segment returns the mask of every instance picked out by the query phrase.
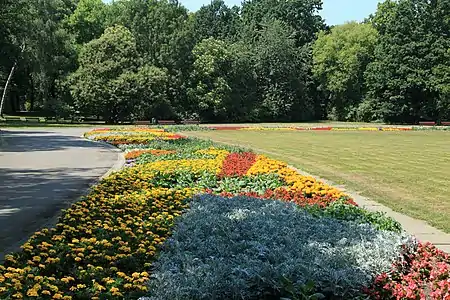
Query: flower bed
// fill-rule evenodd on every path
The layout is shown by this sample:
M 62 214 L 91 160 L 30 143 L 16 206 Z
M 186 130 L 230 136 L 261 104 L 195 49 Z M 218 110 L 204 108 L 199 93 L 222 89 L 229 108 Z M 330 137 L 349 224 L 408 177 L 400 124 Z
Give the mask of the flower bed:
M 246 150 L 178 136 L 161 130 L 144 129 L 99 129 L 85 134 L 89 138 L 117 144 L 133 163 L 103 180 L 83 199 L 65 211 L 55 227 L 37 232 L 23 245 L 22 251 L 8 255 L 0 270 L 0 299 L 136 299 L 144 295 L 160 299 L 209 299 L 224 292 L 228 298 L 251 299 L 290 297 L 301 299 L 320 293 L 329 298 L 368 297 L 375 299 L 449 299 L 449 256 L 426 244 L 418 244 L 402 231 L 400 224 L 382 214 L 369 212 L 359 207 L 344 193 L 310 177 L 301 175 L 284 163 Z M 196 294 L 204 290 L 203 298 Z
M 386 132 L 399 131 L 410 131 L 414 130 L 419 131 L 429 130 L 445 131 L 450 130 L 450 126 L 391 126 L 369 127 L 344 127 L 346 126 L 339 127 L 329 126 L 307 127 L 277 127 L 269 126 L 265 127 L 249 126 L 208 126 L 207 128 L 210 130 L 228 130 L 251 131 L 382 131 Z
M 222 197 L 201 195 L 194 200 L 189 211 L 182 216 L 174 232 L 173 237 L 169 239 L 156 264 L 155 279 L 151 284 L 150 299 L 278 299 L 282 298 L 301 299 L 314 295 L 318 298 L 319 294 L 330 299 L 354 299 L 362 294 L 363 287 L 371 284 L 374 275 L 389 271 L 392 263 L 397 261 L 402 245 L 414 246 L 414 242 L 405 233 L 399 234 L 383 230 L 377 230 L 368 224 L 351 222 L 344 222 L 331 218 L 316 217 L 292 203 L 287 205 L 275 200 L 266 200 L 243 197 L 236 197 L 225 201 Z

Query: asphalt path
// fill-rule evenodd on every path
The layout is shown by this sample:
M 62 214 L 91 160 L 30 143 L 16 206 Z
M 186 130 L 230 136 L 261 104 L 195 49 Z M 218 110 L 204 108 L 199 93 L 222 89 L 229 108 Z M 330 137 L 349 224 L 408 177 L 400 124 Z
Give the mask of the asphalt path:
M 93 183 L 117 163 L 118 154 L 107 145 L 86 140 L 79 137 L 90 128 L 60 128 L 46 129 L 5 129 L 0 132 L 0 261 L 8 252 L 17 250 L 20 245 L 28 239 L 31 234 L 44 226 L 54 225 L 61 210 L 67 207 L 82 196 Z

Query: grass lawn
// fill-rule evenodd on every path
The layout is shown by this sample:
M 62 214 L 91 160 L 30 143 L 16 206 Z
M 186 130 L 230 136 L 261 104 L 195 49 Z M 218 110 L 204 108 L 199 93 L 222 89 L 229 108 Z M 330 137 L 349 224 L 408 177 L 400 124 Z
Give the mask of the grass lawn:
M 312 132 L 304 131 L 286 132 L 272 131 L 258 132 L 236 131 L 204 131 L 202 132 L 188 132 L 187 135 L 213 139 L 217 141 L 245 146 L 277 159 L 281 159 L 298 168 L 346 186 L 362 194 L 395 210 L 416 218 L 426 220 L 432 225 L 450 233 L 450 132 L 415 131 L 405 132 Z

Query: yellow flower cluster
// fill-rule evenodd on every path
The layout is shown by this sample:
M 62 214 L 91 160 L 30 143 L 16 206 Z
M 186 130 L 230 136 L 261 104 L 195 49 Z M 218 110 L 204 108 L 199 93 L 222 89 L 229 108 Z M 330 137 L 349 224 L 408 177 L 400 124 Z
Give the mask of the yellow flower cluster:
M 271 159 L 263 155 L 258 155 L 256 161 L 248 171 L 246 175 L 256 175 L 261 174 L 276 173 L 282 178 L 283 178 L 287 185 L 287 190 L 299 191 L 311 197 L 318 196 L 330 196 L 337 199 L 346 196 L 343 192 L 320 181 L 318 181 L 314 178 L 310 176 L 306 176 L 302 175 L 282 161 Z
M 118 194 L 102 192 L 98 186 L 82 201 L 76 203 L 64 213 L 56 227 L 50 230 L 46 229 L 35 233 L 22 247 L 23 251 L 6 257 L 4 266 L 0 265 L 0 299 L 101 299 L 123 299 L 125 294 L 144 295 L 147 290 L 150 266 L 160 246 L 170 234 L 170 230 L 174 223 L 174 218 L 180 215 L 187 207 L 187 199 L 193 196 L 193 189 L 172 190 L 163 188 L 152 188 Z M 113 176 L 104 181 L 114 181 Z
M 164 129 L 152 128 L 141 128 L 139 127 L 133 128 L 127 127 L 129 128 L 101 128 L 95 129 L 85 133 L 84 136 L 88 137 L 89 136 L 108 133 L 115 134 L 125 133 L 128 134 L 132 134 L 137 133 L 135 134 L 146 133 L 152 133 L 165 132 Z
M 218 156 L 213 159 L 191 159 L 173 160 L 159 161 L 148 163 L 143 165 L 139 165 L 135 168 L 140 168 L 143 173 L 151 173 L 155 172 L 172 173 L 179 170 L 190 171 L 194 173 L 200 173 L 204 171 L 208 171 L 217 174 L 221 173 L 224 157 L 222 156 Z
M 219 158 L 225 159 L 225 158 L 229 153 L 228 151 L 220 149 L 217 149 L 213 147 L 210 147 L 212 148 L 198 150 L 194 153 L 202 154 L 213 155 Z
M 124 144 L 144 144 L 156 139 L 169 140 L 183 138 L 185 138 L 181 136 L 173 133 L 167 132 L 161 129 L 141 128 L 119 129 L 100 129 L 94 130 L 85 134 L 85 136 L 93 140 L 100 141 L 105 141 L 115 145 Z

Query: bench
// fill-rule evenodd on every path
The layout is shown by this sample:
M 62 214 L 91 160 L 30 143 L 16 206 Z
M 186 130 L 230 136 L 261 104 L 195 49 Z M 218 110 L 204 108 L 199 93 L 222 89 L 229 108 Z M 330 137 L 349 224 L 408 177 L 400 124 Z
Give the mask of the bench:
M 196 120 L 183 120 L 181 123 L 185 125 L 199 125 L 200 123 L 200 121 Z
M 419 122 L 419 125 L 424 126 L 435 126 L 436 124 L 436 122 L 432 121 L 426 121 L 422 122 Z
M 149 125 L 152 123 L 149 121 L 135 121 L 134 124 L 137 125 Z
M 450 121 L 445 121 L 441 122 L 441 125 L 444 126 L 450 126 Z
M 173 120 L 159 120 L 157 121 L 159 125 L 174 125 L 177 123 Z
M 41 119 L 42 118 L 34 117 L 27 117 L 26 120 L 27 122 L 31 122 L 38 123 L 42 122 Z
M 22 121 L 21 118 L 22 117 L 12 116 L 6 116 L 3 118 L 7 121 L 5 122 L 18 122 Z

